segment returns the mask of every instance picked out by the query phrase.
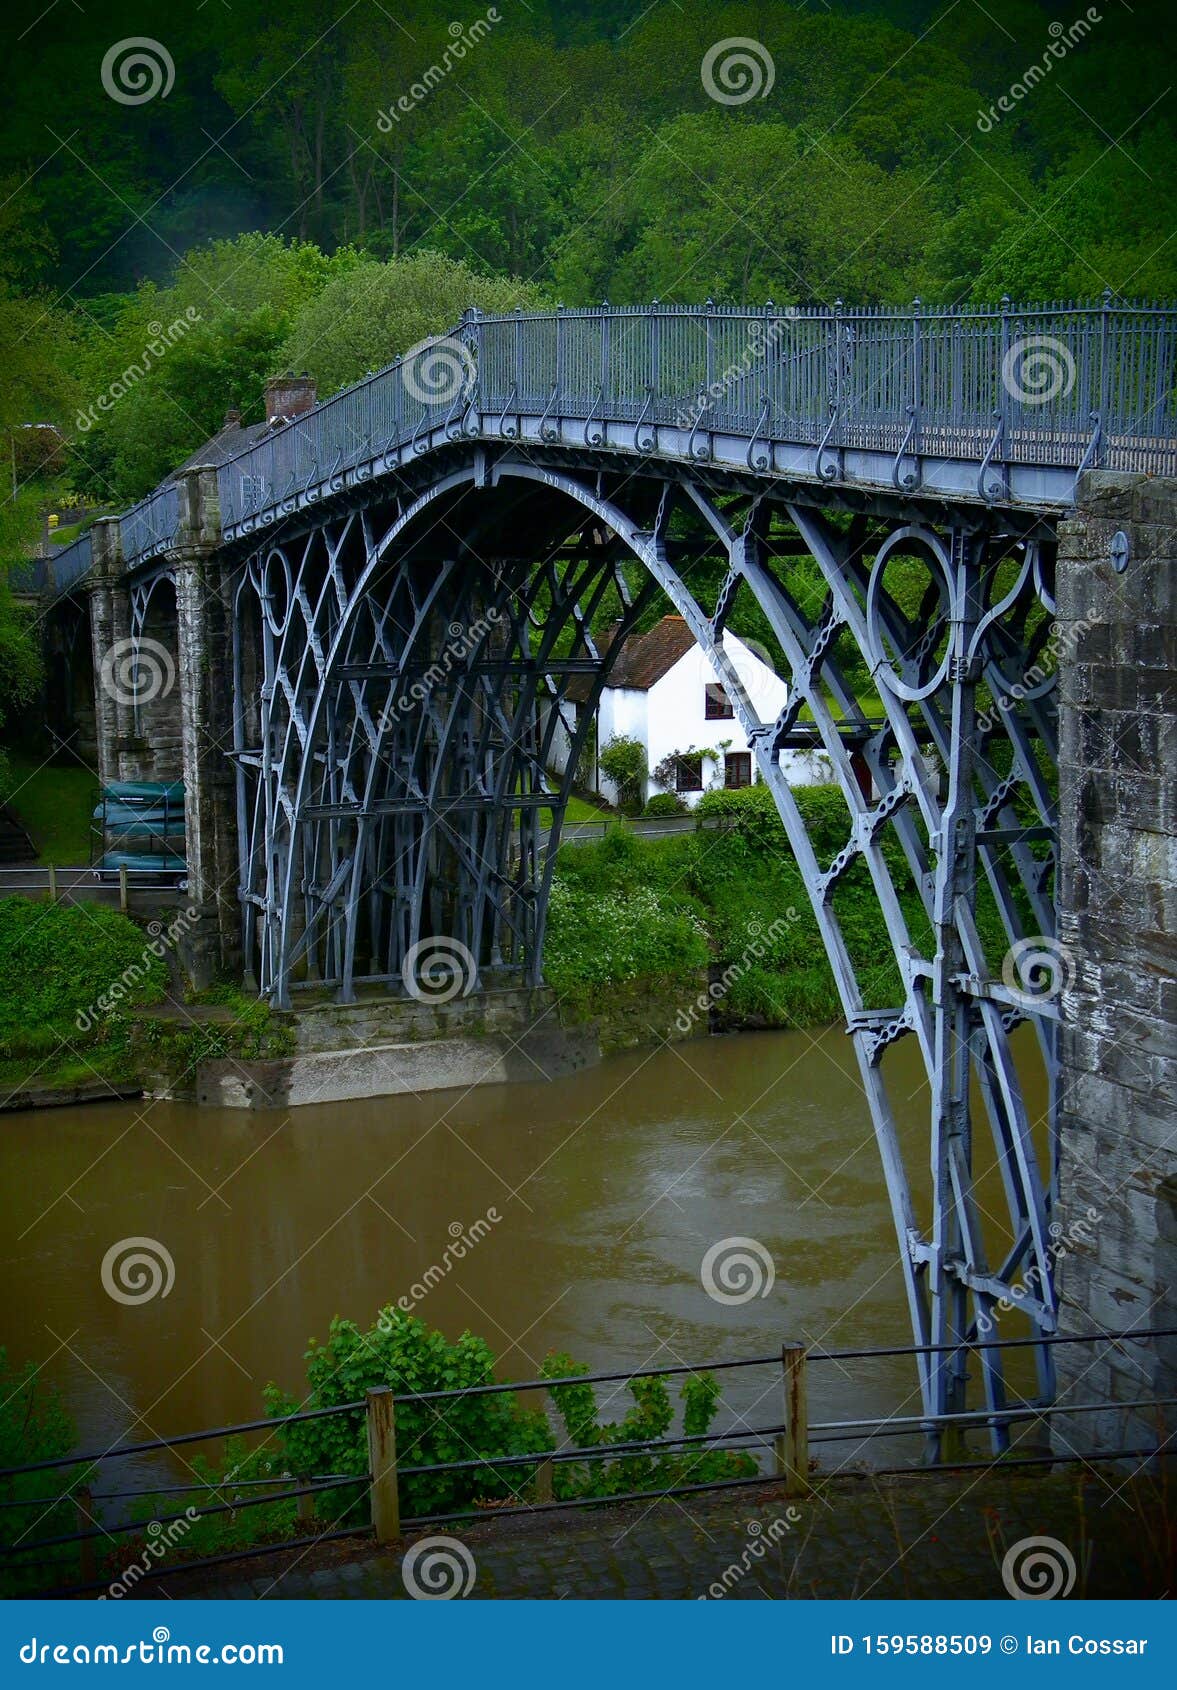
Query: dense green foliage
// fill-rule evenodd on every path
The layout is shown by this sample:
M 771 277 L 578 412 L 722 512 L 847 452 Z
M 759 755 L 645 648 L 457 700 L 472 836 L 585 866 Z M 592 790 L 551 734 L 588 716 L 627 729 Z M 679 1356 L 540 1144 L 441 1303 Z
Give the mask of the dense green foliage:
M 803 881 L 768 787 L 705 793 L 698 810 L 700 818 L 720 818 L 728 825 L 655 839 L 613 829 L 600 844 L 569 844 L 561 850 L 553 886 L 545 953 L 545 976 L 570 1005 L 589 1012 L 608 1006 L 610 987 L 634 980 L 691 982 L 709 961 L 724 984 L 715 1006 L 722 1024 L 800 1027 L 840 1018 L 841 1004 Z M 866 866 L 861 860 L 850 865 L 835 887 L 834 905 L 848 949 L 858 968 L 866 1007 L 888 1007 L 903 1001 L 887 930 Z M 826 867 L 845 845 L 851 826 L 846 804 L 836 787 L 812 787 L 795 791 L 821 864 Z M 886 829 L 882 841 L 913 942 L 927 951 L 932 939 L 923 906 L 893 828 Z M 1006 947 L 1000 920 L 985 887 L 978 894 L 978 924 L 991 961 L 999 966 Z
M 0 430 L 47 419 L 74 437 L 70 465 L 48 448 L 17 464 L 17 492 L 0 519 L 0 556 L 19 553 L 43 492 L 70 482 L 96 500 L 125 504 L 216 429 L 229 405 L 256 419 L 265 377 L 286 366 L 311 370 L 327 393 L 452 322 L 465 305 L 648 300 L 955 300 L 1174 292 L 1176 198 L 1164 11 L 1157 0 L 1108 10 L 1062 47 L 1046 0 L 1007 0 L 935 14 L 930 0 L 863 0 L 834 9 L 687 0 L 665 8 L 630 0 L 544 0 L 489 9 L 457 44 L 451 9 L 431 0 L 357 13 L 335 0 L 291 0 L 278 17 L 258 0 L 244 0 L 213 34 L 201 12 L 161 17 L 153 32 L 173 71 L 167 94 L 129 102 L 110 96 L 118 66 L 102 69 L 110 44 L 142 35 L 145 20 L 126 0 L 72 17 L 65 31 L 34 0 L 18 0 L 0 166 L 0 328 L 8 350 L 0 384 Z M 723 105 L 704 86 L 703 57 L 715 42 L 751 37 L 772 60 L 772 82 L 758 99 Z M 45 123 L 68 87 L 72 138 L 50 148 Z M 988 110 L 1035 65 L 1038 75 L 994 122 Z M 143 354 L 176 321 L 183 330 L 154 361 Z
M 552 1427 L 542 1409 L 524 1409 L 512 1392 L 474 1393 L 473 1387 L 494 1383 L 494 1353 L 485 1341 L 467 1331 L 453 1342 L 419 1318 L 389 1305 L 366 1333 L 351 1321 L 335 1318 L 324 1345 L 313 1341 L 306 1355 L 308 1390 L 297 1399 L 269 1385 L 266 1391 L 266 1410 L 275 1416 L 358 1401 L 372 1388 L 388 1387 L 401 1396 L 441 1391 L 466 1393 L 439 1400 L 396 1404 L 397 1465 L 405 1468 L 485 1458 L 485 1464 L 446 1473 L 400 1473 L 399 1492 L 403 1517 L 466 1510 L 479 1503 L 524 1501 L 534 1496 L 538 1473 L 532 1464 L 498 1465 L 495 1458 L 546 1453 L 557 1447 Z M 755 1460 L 726 1451 L 620 1455 L 611 1460 L 552 1464 L 552 1488 L 555 1498 L 616 1495 L 620 1492 L 755 1472 Z M 670 1437 L 676 1411 L 664 1379 L 635 1378 L 628 1387 L 634 1406 L 616 1422 L 601 1422 L 592 1385 L 557 1385 L 550 1391 L 572 1446 L 593 1448 Z M 288 1426 L 279 1435 L 286 1469 L 301 1476 L 359 1474 L 368 1468 L 368 1450 L 362 1409 Z M 687 1378 L 681 1390 L 683 1430 L 689 1435 L 707 1432 L 718 1408 L 719 1386 L 711 1374 Z M 359 1520 L 367 1517 L 367 1496 L 361 1488 L 326 1491 L 317 1502 L 321 1518 Z M 556 1379 L 588 1372 L 565 1354 L 546 1359 L 541 1376 Z
M 0 900 L 0 1036 L 35 1027 L 66 1031 L 77 1038 L 76 1018 L 88 1011 L 98 1020 L 102 1013 L 94 1007 L 118 986 L 120 1006 L 159 1001 L 167 981 L 166 963 L 153 953 L 142 930 L 117 911 L 100 904 L 75 905 L 38 903 L 16 897 Z

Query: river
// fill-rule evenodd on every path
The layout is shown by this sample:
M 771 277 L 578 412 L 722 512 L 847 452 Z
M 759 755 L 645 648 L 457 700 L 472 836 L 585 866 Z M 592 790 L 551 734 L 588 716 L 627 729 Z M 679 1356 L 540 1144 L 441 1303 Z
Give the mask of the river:
M 880 1162 L 848 1039 L 836 1029 L 723 1037 L 628 1054 L 566 1079 L 304 1108 L 288 1113 L 220 1111 L 141 1101 L 5 1116 L 0 1142 L 6 1270 L 5 1338 L 12 1361 L 34 1360 L 61 1390 L 86 1449 L 257 1417 L 266 1380 L 298 1391 L 306 1342 L 339 1313 L 370 1326 L 380 1305 L 402 1298 L 451 1338 L 469 1326 L 497 1351 L 501 1378 L 534 1376 L 549 1349 L 564 1350 L 600 1371 L 772 1353 L 787 1339 L 825 1350 L 910 1343 L 910 1328 Z M 811 1419 L 918 1411 L 910 1357 L 811 1366 Z M 772 1290 L 737 1305 L 715 1302 L 700 1281 L 708 1247 L 731 1237 L 754 1239 L 773 1260 Z M 138 1237 L 157 1241 L 175 1265 L 169 1294 L 129 1305 L 103 1287 L 102 1262 L 113 1244 Z M 926 1091 L 915 1045 L 907 1040 L 886 1056 L 912 1177 L 927 1168 Z M 725 1401 L 755 1424 L 780 1419 L 779 1369 L 724 1374 Z M 445 1272 L 447 1245 L 482 1219 L 486 1234 Z M 835 1445 L 828 1459 L 862 1459 L 856 1445 Z M 160 1470 L 148 1460 L 138 1465 L 140 1483 Z M 902 1457 L 917 1457 L 919 1439 L 905 1440 Z

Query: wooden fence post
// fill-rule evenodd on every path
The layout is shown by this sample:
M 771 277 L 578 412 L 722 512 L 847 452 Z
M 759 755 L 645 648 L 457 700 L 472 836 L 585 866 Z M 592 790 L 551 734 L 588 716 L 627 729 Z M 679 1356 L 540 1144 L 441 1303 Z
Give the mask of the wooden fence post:
M 377 1543 L 394 1542 L 400 1535 L 400 1524 L 396 1448 L 394 1394 L 388 1386 L 369 1389 L 366 1394 L 366 1417 L 370 1475 L 370 1495 L 372 1519 Z
M 56 867 L 52 862 L 48 866 L 48 901 L 51 903 L 56 903 L 58 898 Z
M 128 911 L 128 880 L 127 865 L 123 862 L 119 867 L 119 892 L 120 910 L 125 916 Z
M 808 1446 L 806 1352 L 804 1346 L 787 1344 L 782 1347 L 785 1433 L 775 1441 L 776 1472 L 786 1480 L 786 1495 L 798 1495 L 808 1491 Z

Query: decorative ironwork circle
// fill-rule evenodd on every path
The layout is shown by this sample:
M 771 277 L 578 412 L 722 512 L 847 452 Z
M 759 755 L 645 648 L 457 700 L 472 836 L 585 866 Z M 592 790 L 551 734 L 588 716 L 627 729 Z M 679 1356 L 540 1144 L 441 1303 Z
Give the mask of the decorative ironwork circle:
M 289 563 L 282 548 L 274 547 L 267 555 L 262 571 L 261 597 L 267 624 L 275 637 L 283 634 L 288 623 L 293 596 L 293 585 Z
M 932 574 L 941 577 L 944 607 L 951 607 L 953 592 L 948 553 L 935 531 L 914 525 L 906 525 L 890 534 L 878 551 L 872 567 L 867 592 L 866 627 L 873 672 L 901 699 L 912 702 L 930 697 L 943 685 L 947 677 L 952 651 L 947 648 L 931 677 L 922 683 L 909 681 L 898 671 L 884 644 L 881 616 L 882 580 L 889 557 L 897 551 L 915 552 L 925 559 Z

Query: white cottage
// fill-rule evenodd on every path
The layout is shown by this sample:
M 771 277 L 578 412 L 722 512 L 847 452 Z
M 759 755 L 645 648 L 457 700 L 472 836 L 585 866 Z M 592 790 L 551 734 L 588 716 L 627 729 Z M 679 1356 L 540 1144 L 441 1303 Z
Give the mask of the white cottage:
M 668 615 L 645 634 L 629 636 L 601 696 L 595 741 L 596 752 L 619 736 L 639 741 L 644 746 L 650 771 L 674 757 L 670 778 L 662 785 L 650 775 L 645 798 L 669 789 L 692 808 L 707 789 L 745 787 L 754 779 L 754 755 L 718 676 L 682 618 Z M 728 631 L 723 643 L 761 722 L 772 722 L 787 702 L 788 687 L 775 670 L 742 640 Z M 785 751 L 780 758 L 792 785 L 817 784 L 831 779 L 828 762 L 821 753 Z M 619 797 L 609 780 L 594 765 L 591 784 L 612 804 Z M 568 750 L 568 735 L 558 730 L 553 748 L 556 768 L 563 769 Z M 566 719 L 587 706 L 572 695 L 564 710 Z

